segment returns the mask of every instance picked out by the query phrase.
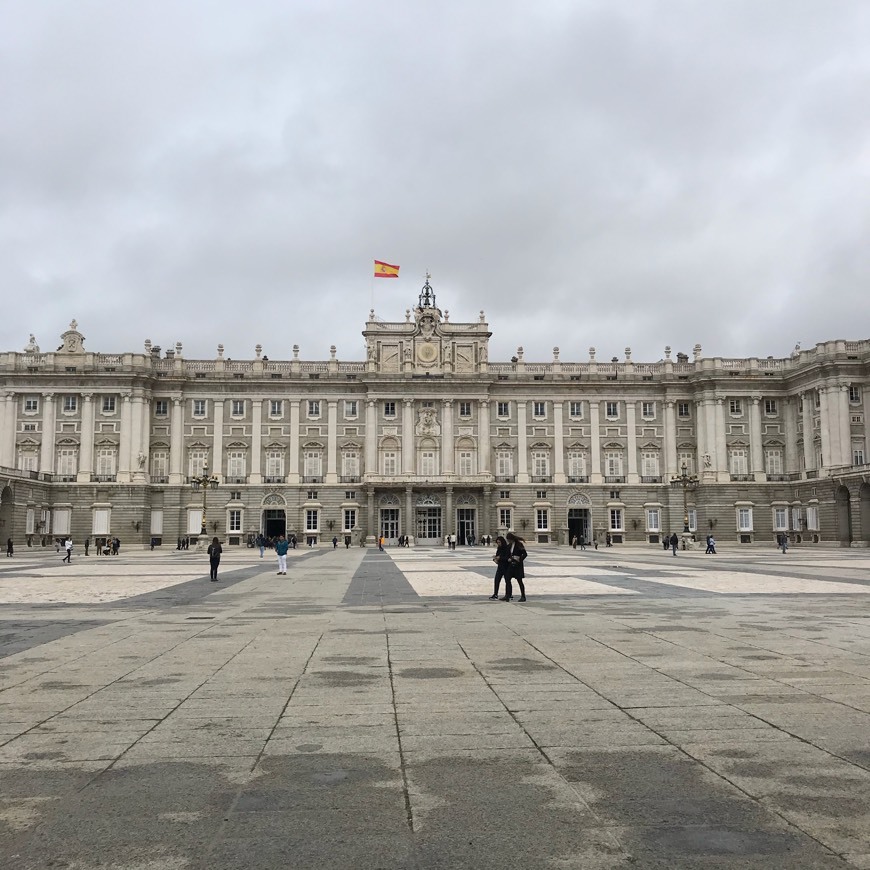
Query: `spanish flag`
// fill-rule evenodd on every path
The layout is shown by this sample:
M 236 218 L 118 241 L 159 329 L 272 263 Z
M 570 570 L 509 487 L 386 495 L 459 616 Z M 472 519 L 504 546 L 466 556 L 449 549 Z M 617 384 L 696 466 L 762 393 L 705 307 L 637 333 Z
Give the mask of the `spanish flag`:
M 398 278 L 399 266 L 386 263 L 381 261 L 375 260 L 374 263 L 374 277 L 379 278 Z

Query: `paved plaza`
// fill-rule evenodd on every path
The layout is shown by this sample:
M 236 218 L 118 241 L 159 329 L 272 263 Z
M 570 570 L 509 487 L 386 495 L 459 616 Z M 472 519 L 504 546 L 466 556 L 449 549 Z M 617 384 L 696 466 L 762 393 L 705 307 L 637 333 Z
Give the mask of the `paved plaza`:
M 726 548 L 715 556 L 638 547 L 589 550 L 530 546 L 526 603 L 493 601 L 491 549 L 291 550 L 287 576 L 277 576 L 274 557 L 243 548 L 224 555 L 219 583 L 209 583 L 207 557 L 193 552 L 125 550 L 117 557 L 75 555 L 69 566 L 53 551 L 21 549 L 0 564 L 0 869 L 207 870 L 294 868 L 578 868 L 870 868 L 870 558 L 863 551 Z

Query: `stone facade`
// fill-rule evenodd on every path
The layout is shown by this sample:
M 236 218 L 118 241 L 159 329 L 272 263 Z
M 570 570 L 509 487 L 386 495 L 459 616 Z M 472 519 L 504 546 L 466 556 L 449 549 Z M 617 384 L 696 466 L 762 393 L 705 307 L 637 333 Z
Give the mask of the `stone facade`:
M 783 531 L 798 545 L 867 545 L 870 537 L 870 432 L 865 422 L 870 398 L 870 340 L 825 342 L 782 359 L 727 359 L 666 353 L 658 363 L 635 363 L 627 347 L 624 360 L 598 361 L 593 347 L 586 362 L 563 362 L 556 347 L 551 362 L 526 362 L 521 347 L 509 362 L 490 362 L 488 322 L 454 323 L 438 307 L 428 280 L 416 304 L 399 322 L 383 322 L 372 311 L 363 332 L 368 352 L 364 361 L 340 362 L 333 347 L 326 361 L 287 360 L 270 361 L 257 346 L 254 360 L 226 360 L 222 345 L 213 360 L 186 360 L 180 344 L 165 352 L 146 341 L 144 353 L 89 353 L 74 320 L 56 352 L 41 353 L 33 337 L 23 352 L 0 353 L 0 539 L 39 545 L 70 532 L 76 541 L 115 534 L 125 544 L 169 546 L 200 531 L 204 496 L 190 485 L 207 468 L 221 485 L 205 492 L 207 533 L 242 546 L 257 534 L 284 531 L 315 542 L 348 538 L 353 544 L 406 535 L 418 543 L 435 543 L 454 532 L 461 542 L 513 528 L 529 540 L 566 544 L 572 537 L 657 544 L 663 534 L 683 530 L 685 505 L 690 527 L 700 541 L 711 531 L 720 542 L 772 544 Z

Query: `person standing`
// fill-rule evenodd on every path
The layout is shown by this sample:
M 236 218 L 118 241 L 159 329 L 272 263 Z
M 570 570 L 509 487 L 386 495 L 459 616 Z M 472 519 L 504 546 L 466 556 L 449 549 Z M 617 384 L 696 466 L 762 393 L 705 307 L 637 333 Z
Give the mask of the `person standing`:
M 527 556 L 524 539 L 516 535 L 512 532 L 508 532 L 506 536 L 506 542 L 509 548 L 509 561 L 508 570 L 505 576 L 505 596 L 501 600 L 511 601 L 512 595 L 512 581 L 516 580 L 520 589 L 520 602 L 526 601 L 526 597 L 524 585 L 524 561 Z
M 7 557 L 13 557 L 14 550 L 13 539 L 10 537 L 7 539 L 6 552 Z
M 277 574 L 282 575 L 286 575 L 287 571 L 287 554 L 289 547 L 289 543 L 281 533 L 275 543 L 275 549 L 278 559 L 278 570 Z
M 786 554 L 788 549 L 788 537 L 786 533 L 781 533 L 778 537 L 778 545 L 781 550 L 783 554 Z
M 338 540 L 337 536 L 334 536 L 332 540 L 333 545 L 333 549 L 337 549 L 338 541 Z
M 218 568 L 221 558 L 222 550 L 222 546 L 219 541 L 218 537 L 214 537 L 212 542 L 209 546 L 207 551 L 209 556 L 210 564 L 210 579 L 214 582 L 218 582 Z
M 709 534 L 707 537 L 707 546 L 705 554 L 716 554 L 715 545 L 715 540 L 713 535 Z
M 571 544 L 572 546 L 576 551 L 578 543 L 578 538 L 575 534 L 572 539 Z
M 674 531 L 670 537 L 669 541 L 673 556 L 676 556 L 679 540 L 677 535 Z
M 73 547 L 73 543 L 71 537 L 68 536 L 64 543 L 65 555 L 63 561 L 71 564 L 71 555 Z
M 490 600 L 498 600 L 498 594 L 501 581 L 504 578 L 506 582 L 506 588 L 510 587 L 507 578 L 509 569 L 510 549 L 504 537 L 500 535 L 496 539 L 496 552 L 493 557 L 493 561 L 497 566 L 494 578 L 494 591 L 492 596 L 490 596 Z
M 84 541 L 84 550 L 86 557 L 89 553 L 89 537 L 86 537 Z

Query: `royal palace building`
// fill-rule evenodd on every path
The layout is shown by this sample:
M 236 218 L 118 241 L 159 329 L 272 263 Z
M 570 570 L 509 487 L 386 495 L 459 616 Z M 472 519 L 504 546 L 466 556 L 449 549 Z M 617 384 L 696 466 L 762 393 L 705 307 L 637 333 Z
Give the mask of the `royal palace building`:
M 453 532 L 461 544 L 512 529 L 537 544 L 565 544 L 574 539 L 655 544 L 686 525 L 699 541 L 712 532 L 721 545 L 773 544 L 783 532 L 798 546 L 866 546 L 870 540 L 870 428 L 870 341 L 828 341 L 781 358 L 728 359 L 670 352 L 655 364 L 613 359 L 563 362 L 557 347 L 550 362 L 527 362 L 520 347 L 510 361 L 489 361 L 490 330 L 482 311 L 476 322 L 456 323 L 438 308 L 428 280 L 415 306 L 395 323 L 370 315 L 364 329 L 366 360 L 342 362 L 333 347 L 327 361 L 302 361 L 296 346 L 289 361 L 269 360 L 257 346 L 254 360 L 230 360 L 219 345 L 214 360 L 187 360 L 180 344 L 165 351 L 146 340 L 144 352 L 90 353 L 74 320 L 56 352 L 42 353 L 33 338 L 23 352 L 0 353 L 0 540 L 42 547 L 69 533 L 76 543 L 115 535 L 126 545 L 175 545 L 206 530 L 230 545 L 245 545 L 258 535 L 294 534 L 303 542 L 373 543 L 381 534 L 391 543 L 403 535 L 418 544 L 440 544 Z

